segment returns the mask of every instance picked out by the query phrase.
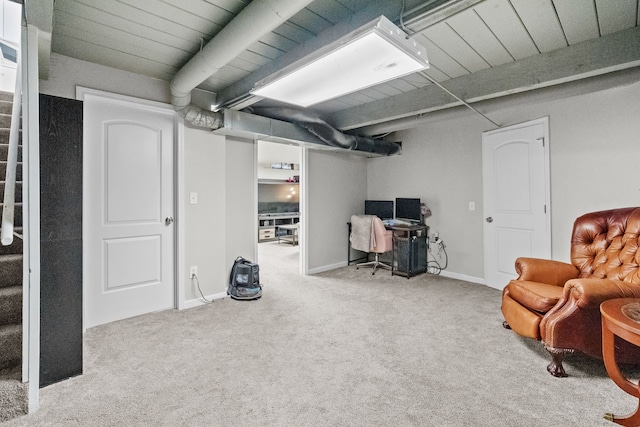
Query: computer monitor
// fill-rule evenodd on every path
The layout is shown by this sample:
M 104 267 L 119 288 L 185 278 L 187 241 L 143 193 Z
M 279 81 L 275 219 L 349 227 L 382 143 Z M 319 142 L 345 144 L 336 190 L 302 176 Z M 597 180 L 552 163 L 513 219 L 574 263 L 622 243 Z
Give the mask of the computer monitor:
M 393 201 L 369 200 L 365 200 L 365 214 L 378 216 L 379 218 L 384 220 L 393 218 L 394 214 L 394 206 Z
M 421 209 L 420 205 L 421 203 L 419 198 L 396 198 L 395 205 L 395 218 L 406 220 L 409 220 L 413 222 L 421 222 L 422 219 L 421 214 Z

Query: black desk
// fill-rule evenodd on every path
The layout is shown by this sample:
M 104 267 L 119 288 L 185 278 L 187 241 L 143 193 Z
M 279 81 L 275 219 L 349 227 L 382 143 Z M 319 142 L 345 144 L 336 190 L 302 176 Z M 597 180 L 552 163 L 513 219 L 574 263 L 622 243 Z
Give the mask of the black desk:
M 392 275 L 401 275 L 408 278 L 427 271 L 428 231 L 429 227 L 425 225 L 394 225 L 385 227 L 393 232 L 393 248 L 390 261 L 392 268 Z M 365 262 L 369 260 L 369 254 L 365 252 L 352 249 L 350 240 L 351 230 L 351 222 L 348 222 L 348 237 L 347 260 L 348 265 L 361 261 Z M 352 258 L 352 256 L 358 256 L 358 258 Z

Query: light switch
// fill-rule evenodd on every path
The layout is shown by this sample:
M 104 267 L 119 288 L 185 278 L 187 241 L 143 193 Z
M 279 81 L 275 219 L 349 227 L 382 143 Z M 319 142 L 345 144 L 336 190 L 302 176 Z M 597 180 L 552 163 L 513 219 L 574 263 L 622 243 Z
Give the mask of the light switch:
M 475 211 L 475 202 L 473 201 L 469 201 L 469 211 Z
M 197 204 L 198 204 L 198 193 L 196 192 L 190 192 L 189 199 L 190 204 L 194 205 Z

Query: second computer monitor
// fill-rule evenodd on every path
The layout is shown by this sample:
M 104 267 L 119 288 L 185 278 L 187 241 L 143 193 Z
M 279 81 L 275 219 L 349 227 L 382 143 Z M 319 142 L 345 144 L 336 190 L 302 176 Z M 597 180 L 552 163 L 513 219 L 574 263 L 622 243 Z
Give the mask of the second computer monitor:
M 394 206 L 393 201 L 369 200 L 365 200 L 365 214 L 370 215 L 374 215 L 384 220 L 393 218 L 394 214 Z
M 406 220 L 409 220 L 413 222 L 421 222 L 421 203 L 419 198 L 396 198 L 395 205 L 395 218 Z

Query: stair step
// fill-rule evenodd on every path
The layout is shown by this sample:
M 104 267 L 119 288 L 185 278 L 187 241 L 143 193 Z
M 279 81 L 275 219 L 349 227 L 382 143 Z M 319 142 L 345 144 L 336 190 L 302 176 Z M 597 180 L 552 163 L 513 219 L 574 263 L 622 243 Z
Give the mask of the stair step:
M 8 113 L 10 114 L 2 113 L 0 111 L 0 128 L 10 128 L 11 126 L 11 112 Z
M 0 289 L 2 288 L 16 286 L 22 286 L 23 264 L 23 254 L 9 254 L 7 255 L 0 255 Z
M 7 161 L 0 161 L 0 179 L 4 180 L 6 176 L 7 165 Z M 22 163 L 18 163 L 16 169 L 16 181 L 22 181 Z
M 22 321 L 22 285 L 16 286 L 0 288 L 0 325 L 7 324 L 20 324 Z
M 14 380 L 19 381 L 22 377 L 22 368 L 19 364 L 15 366 L 13 366 L 4 369 L 0 369 L 0 383 L 7 380 Z M 0 384 L 0 388 L 2 387 Z M 1 421 L 1 416 L 0 419 Z
M 7 161 L 8 155 L 8 151 L 9 145 L 5 143 L 6 144 L 0 144 L 0 161 Z M 19 145 L 18 154 L 18 162 L 22 162 L 22 147 L 23 146 Z M 0 177 L 1 179 L 5 179 L 2 177 Z
M 21 203 L 22 201 L 22 182 L 16 182 L 15 195 L 15 202 L 17 203 Z M 4 181 L 0 181 L 0 202 L 1 204 L 4 199 L 5 182 Z M 1 180 L 3 178 L 1 177 L 0 177 Z
M 22 325 L 20 324 L 0 325 L 0 369 L 10 369 L 21 365 L 22 353 Z
M 12 113 L 12 107 L 13 103 L 11 101 L 1 100 L 0 101 L 0 114 L 6 114 L 11 115 Z
M 8 101 L 12 102 L 14 94 L 12 92 L 0 91 L 0 100 L 4 101 Z
M 5 255 L 14 254 L 18 255 L 23 254 L 23 239 L 15 235 L 15 233 L 22 234 L 16 227 L 14 230 L 14 235 L 12 244 L 5 246 L 0 244 L 0 255 Z

